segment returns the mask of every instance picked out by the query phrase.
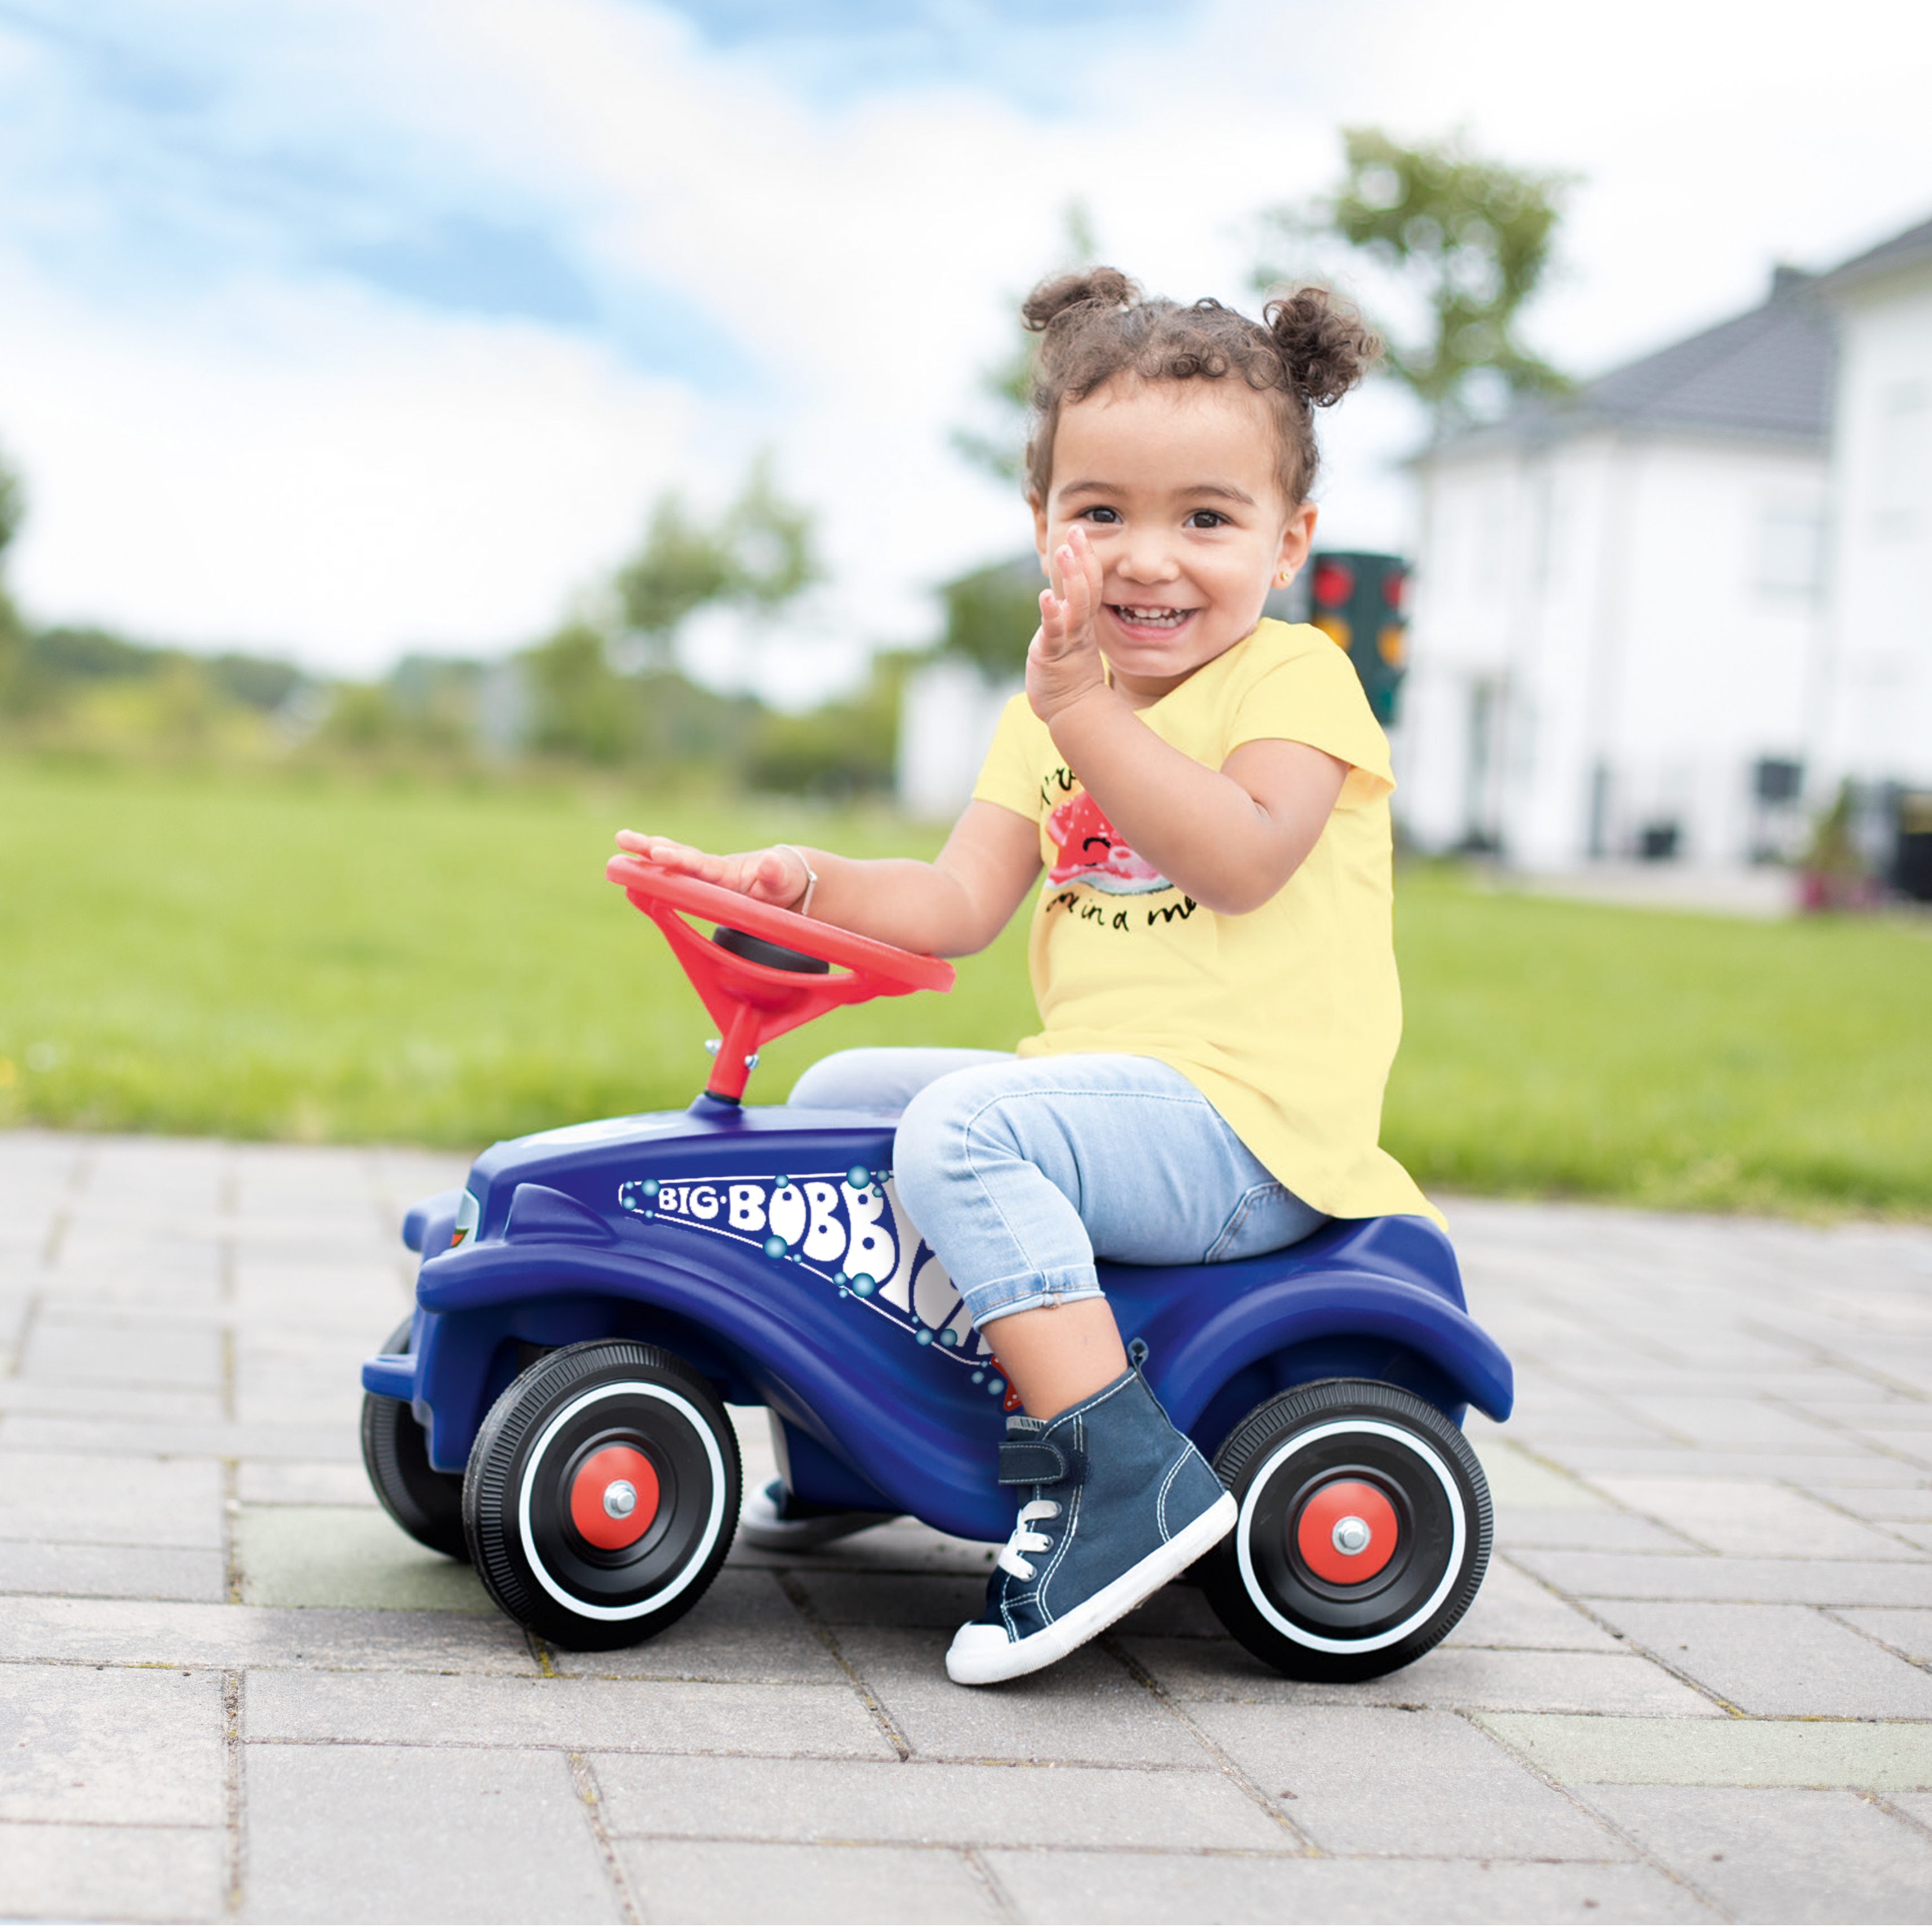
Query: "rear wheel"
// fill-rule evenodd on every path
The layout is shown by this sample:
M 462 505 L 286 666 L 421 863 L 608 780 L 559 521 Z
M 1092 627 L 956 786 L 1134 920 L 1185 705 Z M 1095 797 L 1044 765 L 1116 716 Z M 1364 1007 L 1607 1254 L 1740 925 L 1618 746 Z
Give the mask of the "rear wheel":
M 566 1648 L 596 1650 L 634 1643 L 666 1628 L 698 1601 L 723 1562 L 739 1515 L 740 1475 L 736 1441 L 728 1419 L 704 1379 L 675 1355 L 643 1344 L 610 1340 L 557 1349 L 521 1374 L 494 1406 L 474 1441 L 464 1485 L 464 1514 L 472 1560 L 487 1589 L 506 1614 Z
M 360 1437 L 365 1468 L 379 1501 L 400 1527 L 417 1540 L 446 1556 L 463 1560 L 466 1556 L 462 1520 L 462 1478 L 434 1469 L 428 1460 L 425 1432 L 406 1402 L 374 1394 L 364 1394 Z M 383 1344 L 382 1354 L 410 1354 L 412 1322 L 406 1319 Z
M 1426 1654 L 1456 1624 L 1474 1599 L 1486 1567 L 1492 1532 L 1491 1505 L 1482 1469 L 1462 1433 L 1430 1404 L 1390 1384 L 1341 1379 L 1306 1384 L 1262 1404 L 1231 1433 L 1214 1464 L 1240 1508 L 1235 1529 L 1197 1568 L 1210 1602 L 1229 1632 L 1258 1658 L 1290 1676 L 1310 1681 L 1356 1682 L 1387 1674 Z

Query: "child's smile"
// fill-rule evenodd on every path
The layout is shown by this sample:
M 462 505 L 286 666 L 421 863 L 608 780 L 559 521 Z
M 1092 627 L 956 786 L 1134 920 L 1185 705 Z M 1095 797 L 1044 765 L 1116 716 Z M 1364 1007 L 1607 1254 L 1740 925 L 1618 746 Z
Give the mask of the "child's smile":
M 1049 498 L 1036 508 L 1036 535 L 1043 560 L 1078 526 L 1102 571 L 1102 604 L 1094 627 L 1117 688 L 1136 706 L 1154 702 L 1252 631 L 1271 583 L 1300 567 L 1312 536 L 1313 506 L 1283 502 L 1272 422 L 1264 399 L 1238 382 L 1196 380 L 1148 382 L 1117 381 L 1062 412 L 1057 424 Z

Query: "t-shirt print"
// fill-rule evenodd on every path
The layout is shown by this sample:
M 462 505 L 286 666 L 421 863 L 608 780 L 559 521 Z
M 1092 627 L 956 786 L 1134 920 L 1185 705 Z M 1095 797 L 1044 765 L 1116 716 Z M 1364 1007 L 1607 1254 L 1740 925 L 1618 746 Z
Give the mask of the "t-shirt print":
M 1053 886 L 1082 883 L 1109 895 L 1136 895 L 1171 890 L 1171 882 L 1139 856 L 1120 836 L 1090 794 L 1081 790 L 1065 800 L 1049 814 L 1045 824 L 1048 838 L 1057 849 L 1058 858 L 1048 872 Z

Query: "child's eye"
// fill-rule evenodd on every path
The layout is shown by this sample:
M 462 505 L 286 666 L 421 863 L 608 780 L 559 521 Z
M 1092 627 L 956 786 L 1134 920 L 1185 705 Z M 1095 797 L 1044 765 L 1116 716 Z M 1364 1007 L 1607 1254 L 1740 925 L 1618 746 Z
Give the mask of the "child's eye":
M 1202 529 L 1214 529 L 1228 523 L 1230 520 L 1222 513 L 1209 509 L 1203 509 L 1191 513 L 1185 520 L 1184 526 Z
M 1080 512 L 1081 520 L 1108 524 L 1118 524 L 1121 520 L 1118 512 L 1108 507 L 1096 506 Z

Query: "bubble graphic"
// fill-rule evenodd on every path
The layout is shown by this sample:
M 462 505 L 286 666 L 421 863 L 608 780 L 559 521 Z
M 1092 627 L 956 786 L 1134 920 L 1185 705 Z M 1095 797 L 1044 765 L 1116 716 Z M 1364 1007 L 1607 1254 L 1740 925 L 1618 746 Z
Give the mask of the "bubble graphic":
M 956 1346 L 959 1338 L 953 1329 L 948 1328 L 940 1331 L 938 1339 L 942 1345 L 948 1346 Z
M 773 1176 L 772 1185 L 775 1189 L 782 1191 L 788 1188 L 790 1184 L 788 1177 L 782 1174 Z
M 984 1370 L 975 1370 L 971 1375 L 970 1380 L 974 1384 L 977 1385 L 982 1383 L 986 1379 Z
M 786 1252 L 787 1244 L 782 1237 L 774 1234 L 767 1237 L 763 1244 L 764 1252 L 768 1257 L 776 1259 L 782 1258 Z
M 655 1179 L 646 1179 L 641 1184 L 643 1193 L 647 1197 L 655 1197 L 660 1191 L 661 1184 Z
M 868 1184 L 871 1177 L 868 1170 L 862 1166 L 855 1165 L 848 1170 L 846 1178 L 847 1184 L 856 1190 L 864 1189 Z
M 872 1276 L 861 1273 L 853 1277 L 851 1286 L 854 1292 L 862 1298 L 869 1296 L 875 1292 L 877 1285 Z
M 1004 1380 L 997 1377 L 991 1379 L 986 1385 L 989 1394 L 996 1396 L 1001 1394 L 1006 1387 Z
M 929 1345 L 934 1339 L 932 1330 L 922 1328 L 917 1331 L 916 1340 L 918 1344 L 922 1346 Z

